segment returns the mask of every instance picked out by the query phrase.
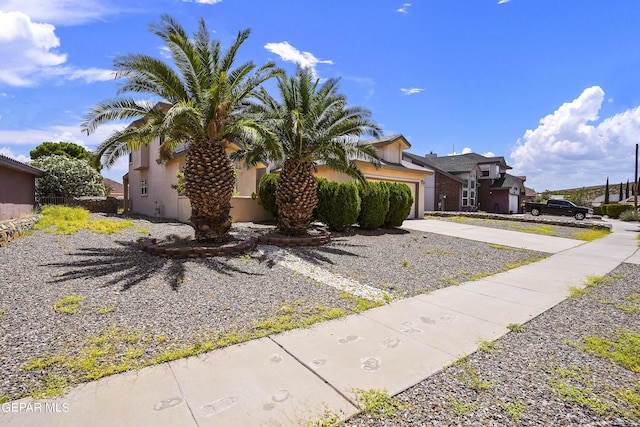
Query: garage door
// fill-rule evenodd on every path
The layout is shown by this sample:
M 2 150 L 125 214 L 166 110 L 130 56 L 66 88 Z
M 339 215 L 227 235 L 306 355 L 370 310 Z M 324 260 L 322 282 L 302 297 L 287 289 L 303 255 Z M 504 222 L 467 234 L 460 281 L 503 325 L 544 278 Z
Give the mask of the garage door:
M 518 213 L 519 211 L 518 195 L 509 194 L 509 213 Z

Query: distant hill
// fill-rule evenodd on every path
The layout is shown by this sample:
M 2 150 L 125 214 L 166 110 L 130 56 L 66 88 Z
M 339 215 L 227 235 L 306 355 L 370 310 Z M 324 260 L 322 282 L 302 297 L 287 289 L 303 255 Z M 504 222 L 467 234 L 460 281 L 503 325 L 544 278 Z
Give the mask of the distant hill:
M 549 191 L 544 193 L 551 195 L 562 195 L 569 199 L 574 199 L 578 198 L 583 200 L 583 204 L 593 200 L 597 197 L 605 194 L 606 185 L 595 186 L 583 187 Z M 619 195 L 620 183 L 609 183 L 609 191 L 610 195 Z M 626 181 L 623 184 L 623 197 L 626 192 Z M 630 182 L 630 195 L 633 195 L 633 186 Z

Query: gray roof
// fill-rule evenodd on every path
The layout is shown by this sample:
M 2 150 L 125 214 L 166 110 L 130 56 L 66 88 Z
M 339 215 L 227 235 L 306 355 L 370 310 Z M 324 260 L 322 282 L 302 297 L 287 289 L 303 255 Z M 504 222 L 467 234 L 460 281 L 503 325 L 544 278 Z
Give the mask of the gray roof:
M 467 153 L 458 155 L 444 156 L 430 155 L 424 156 L 417 156 L 412 154 L 415 158 L 419 158 L 426 166 L 433 167 L 452 173 L 469 172 L 474 169 L 477 165 L 482 164 L 498 163 L 507 169 L 511 169 L 506 163 L 506 162 L 503 156 L 489 157 L 484 156 L 474 153 Z
M 407 159 L 413 163 L 433 170 L 454 180 L 464 183 L 464 179 L 463 179 L 433 165 L 428 163 L 424 157 L 407 152 L 403 152 L 403 158 Z
M 520 177 L 515 176 L 505 173 L 501 178 L 495 179 L 492 183 L 491 188 L 499 189 L 498 188 L 508 189 L 512 188 L 515 184 L 522 186 L 524 180 Z
M 39 177 L 43 176 L 45 172 L 40 169 L 18 161 L 10 158 L 1 154 L 0 155 L 0 166 L 26 173 Z

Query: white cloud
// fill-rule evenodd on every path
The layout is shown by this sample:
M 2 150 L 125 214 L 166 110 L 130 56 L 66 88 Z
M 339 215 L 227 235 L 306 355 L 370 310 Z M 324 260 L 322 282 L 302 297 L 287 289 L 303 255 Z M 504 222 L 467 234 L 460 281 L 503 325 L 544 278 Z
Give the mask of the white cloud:
M 315 77 L 317 75 L 315 68 L 317 64 L 333 64 L 333 60 L 321 60 L 317 58 L 310 52 L 302 52 L 289 44 L 288 42 L 284 41 L 285 42 L 273 43 L 267 43 L 264 47 L 271 52 L 279 56 L 282 60 L 300 65 L 301 67 L 311 69 Z
M 222 2 L 222 0 L 181 0 L 184 2 L 193 2 L 201 4 L 207 4 L 211 5 L 216 4 Z
M 499 4 L 504 4 L 509 2 L 512 0 L 499 0 L 498 3 Z
M 425 90 L 422 88 L 401 88 L 400 90 L 406 95 L 411 95 L 419 93 Z
M 8 147 L 0 147 L 0 154 L 1 154 L 12 159 L 22 162 L 28 162 L 31 158 L 22 154 L 17 155 Z
M 448 154 L 450 156 L 454 155 L 458 155 L 471 153 L 474 151 L 469 147 L 464 147 L 462 151 L 462 152 L 459 153 L 454 150 L 453 152 Z
M 396 12 L 402 13 L 404 14 L 408 14 L 408 9 L 411 5 L 411 3 L 404 3 L 401 8 L 397 9 Z
M 496 154 L 493 152 L 489 151 L 482 154 L 482 155 L 486 157 L 496 157 Z
M 33 86 L 43 79 L 54 77 L 61 77 L 67 80 L 83 80 L 89 83 L 111 79 L 110 70 L 92 69 L 79 69 L 67 66 L 61 66 L 68 60 L 66 54 L 58 52 L 60 41 L 55 34 L 55 28 L 52 24 L 34 22 L 27 14 L 20 12 L 4 12 L 0 10 L 0 57 L 4 59 L 0 71 L 0 81 L 13 86 Z
M 36 21 L 65 25 L 74 25 L 88 22 L 118 12 L 114 8 L 109 6 L 106 1 L 90 0 L 85 0 L 81 1 L 75 0 L 0 0 L 0 10 L 7 12 L 21 12 L 27 15 L 32 19 Z
M 541 119 L 536 129 L 526 131 L 523 137 L 511 151 L 511 157 L 514 161 L 513 165 L 518 175 L 528 175 L 528 184 L 540 190 L 547 189 L 560 189 L 594 185 L 610 176 L 613 182 L 633 178 L 633 155 L 640 130 L 640 107 L 622 112 L 596 123 L 599 118 L 598 113 L 605 99 L 603 90 L 598 86 L 586 88 L 578 98 L 561 106 L 553 113 Z

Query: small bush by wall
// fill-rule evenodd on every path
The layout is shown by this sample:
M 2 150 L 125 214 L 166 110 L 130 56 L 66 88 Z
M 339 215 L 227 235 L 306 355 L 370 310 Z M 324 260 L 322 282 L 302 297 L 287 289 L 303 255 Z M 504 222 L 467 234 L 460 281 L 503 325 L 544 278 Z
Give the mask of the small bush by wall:
M 603 206 L 606 210 L 606 214 L 611 218 L 618 218 L 619 215 L 623 212 L 627 210 L 633 209 L 633 205 L 619 204 L 608 204 Z
M 327 224 L 330 230 L 341 231 L 347 231 L 357 220 L 360 212 L 361 202 L 358 186 L 354 182 L 339 183 L 322 179 L 318 181 L 318 199 L 317 218 L 321 221 Z
M 261 179 L 258 186 L 258 203 L 275 218 L 277 218 L 276 189 L 279 178 L 279 174 L 265 174 Z
M 384 224 L 389 207 L 389 189 L 385 183 L 375 182 L 371 182 L 366 187 L 359 185 L 359 192 L 361 199 L 361 207 L 360 214 L 358 218 L 358 222 L 361 228 L 367 230 L 374 230 L 380 227 Z
M 395 183 L 391 182 L 386 184 L 389 190 L 389 208 L 385 219 L 384 226 L 386 228 L 399 227 L 409 214 L 413 206 L 413 199 L 410 188 L 405 183 Z
M 594 206 L 592 207 L 594 215 L 604 215 L 607 213 L 603 212 L 603 207 L 601 206 Z

